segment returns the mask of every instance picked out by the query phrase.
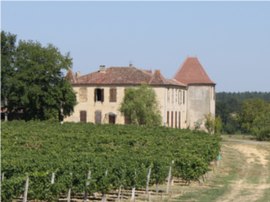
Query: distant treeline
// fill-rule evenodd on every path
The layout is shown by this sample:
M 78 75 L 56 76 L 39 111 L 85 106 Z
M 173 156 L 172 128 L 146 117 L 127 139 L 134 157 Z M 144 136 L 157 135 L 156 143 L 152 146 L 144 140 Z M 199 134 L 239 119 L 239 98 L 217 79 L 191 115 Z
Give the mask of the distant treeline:
M 237 133 L 245 133 L 248 131 L 242 126 L 246 124 L 242 122 L 244 113 L 243 109 L 247 111 L 247 106 L 249 106 L 251 111 L 257 112 L 258 108 L 256 104 L 255 105 L 256 101 L 258 105 L 265 103 L 270 105 L 270 92 L 239 92 L 235 93 L 227 92 L 218 92 L 220 93 L 216 93 L 216 116 L 218 116 L 222 119 L 223 127 L 223 132 L 226 133 L 232 134 Z M 259 112 L 262 114 L 266 114 L 266 110 L 265 112 Z M 249 104 L 250 100 L 254 104 Z
M 270 92 L 219 92 L 217 93 L 216 94 L 216 101 L 219 102 L 226 102 L 230 100 L 236 100 L 240 102 L 247 99 L 262 99 L 269 102 L 270 100 Z

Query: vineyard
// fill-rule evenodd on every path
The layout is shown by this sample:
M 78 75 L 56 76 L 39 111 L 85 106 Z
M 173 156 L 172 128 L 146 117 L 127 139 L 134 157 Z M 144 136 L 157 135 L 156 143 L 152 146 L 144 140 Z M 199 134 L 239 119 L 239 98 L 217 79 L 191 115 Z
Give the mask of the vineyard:
M 1 178 L 2 182 L 1 198 L 3 202 L 12 200 L 21 196 L 25 193 L 26 181 L 28 186 L 28 199 L 33 199 L 51 201 L 57 201 L 61 196 L 66 195 L 82 194 L 86 198 L 91 196 L 95 193 L 99 193 L 105 196 L 109 191 L 123 189 L 127 190 L 136 189 L 146 189 L 146 186 L 163 184 L 169 179 L 168 175 L 187 181 L 196 180 L 208 171 L 208 164 L 217 157 L 220 147 L 220 137 L 206 133 L 160 127 L 147 127 L 127 125 L 100 125 L 73 123 L 67 123 L 61 124 L 45 122 L 16 122 L 2 123 L 2 161 Z

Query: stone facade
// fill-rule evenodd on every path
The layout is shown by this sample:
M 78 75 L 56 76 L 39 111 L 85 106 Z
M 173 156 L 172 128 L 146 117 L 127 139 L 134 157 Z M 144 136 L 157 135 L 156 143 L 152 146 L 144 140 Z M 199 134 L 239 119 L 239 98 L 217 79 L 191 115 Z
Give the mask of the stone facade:
M 130 88 L 132 86 L 101 86 L 75 86 L 74 90 L 76 93 L 78 103 L 74 109 L 74 113 L 70 116 L 65 118 L 65 121 L 70 122 L 81 122 L 104 123 L 110 123 L 121 124 L 125 124 L 125 119 L 124 115 L 120 113 L 119 109 L 124 97 L 125 91 L 126 88 Z M 162 123 L 164 126 L 168 126 L 176 128 L 186 128 L 186 105 L 187 107 L 186 92 L 187 94 L 186 87 L 180 87 L 176 86 L 172 87 L 158 87 L 152 86 L 156 94 L 159 106 L 159 110 L 162 116 Z M 103 90 L 104 96 L 103 102 L 102 100 L 94 100 L 96 89 Z M 110 101 L 111 94 L 111 89 L 116 89 L 116 101 Z

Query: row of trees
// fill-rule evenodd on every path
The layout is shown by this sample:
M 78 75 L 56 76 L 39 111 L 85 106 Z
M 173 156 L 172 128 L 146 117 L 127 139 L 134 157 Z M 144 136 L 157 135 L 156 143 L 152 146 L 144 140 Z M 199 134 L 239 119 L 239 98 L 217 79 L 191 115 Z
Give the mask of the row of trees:
M 71 113 L 76 102 L 76 96 L 70 84 L 64 77 L 64 71 L 72 67 L 72 60 L 69 54 L 62 55 L 58 49 L 51 44 L 43 46 L 38 42 L 20 40 L 17 44 L 16 35 L 2 31 L 1 36 L 1 109 L 11 116 L 13 114 L 20 115 L 22 119 L 28 120 L 32 119 L 47 120 L 49 119 L 60 120 Z
M 230 134 L 238 133 L 247 134 L 251 134 L 256 135 L 257 138 L 261 140 L 266 139 L 270 139 L 270 93 L 255 92 L 235 93 L 226 93 L 217 93 L 216 112 L 217 116 L 221 117 L 223 124 L 222 132 Z

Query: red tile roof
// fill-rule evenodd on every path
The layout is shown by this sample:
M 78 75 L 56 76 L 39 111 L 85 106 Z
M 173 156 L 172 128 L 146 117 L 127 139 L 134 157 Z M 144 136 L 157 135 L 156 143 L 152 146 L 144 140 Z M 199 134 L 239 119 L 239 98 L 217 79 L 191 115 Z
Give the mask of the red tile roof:
M 209 77 L 202 66 L 199 61 L 196 57 L 188 57 L 179 69 L 174 77 L 176 80 L 185 84 L 200 84 L 215 85 L 215 84 Z
M 74 75 L 69 72 L 68 71 L 67 77 L 71 82 L 73 85 L 79 84 L 102 85 L 136 85 L 140 84 L 159 85 L 167 85 L 186 86 L 186 85 L 182 83 L 175 80 L 169 80 L 165 78 L 164 77 L 160 72 L 161 71 L 157 70 L 153 73 L 151 73 L 151 71 L 139 69 L 134 67 L 108 67 L 110 68 L 105 68 L 101 70 L 88 74 L 77 77 L 74 78 Z

